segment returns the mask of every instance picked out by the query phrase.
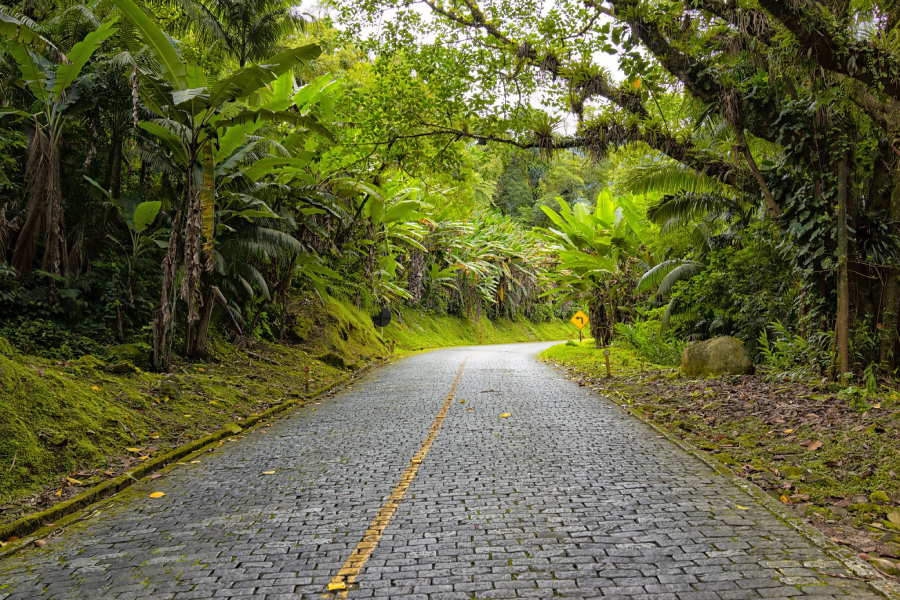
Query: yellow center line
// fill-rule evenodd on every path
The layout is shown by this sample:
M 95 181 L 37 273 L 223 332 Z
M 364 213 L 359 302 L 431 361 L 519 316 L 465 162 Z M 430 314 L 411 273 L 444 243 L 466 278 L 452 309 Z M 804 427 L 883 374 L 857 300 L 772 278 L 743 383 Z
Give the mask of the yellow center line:
M 447 397 L 419 450 L 411 460 L 401 477 L 400 481 L 367 529 L 363 538 L 328 586 L 329 594 L 325 594 L 323 598 L 345 599 L 349 591 L 348 586 L 353 583 L 379 542 L 384 532 L 411 484 L 419 468 L 433 443 L 452 404 L 458 384 L 468 357 L 466 357 L 460 365 Z M 338 591 L 336 597 L 330 594 Z

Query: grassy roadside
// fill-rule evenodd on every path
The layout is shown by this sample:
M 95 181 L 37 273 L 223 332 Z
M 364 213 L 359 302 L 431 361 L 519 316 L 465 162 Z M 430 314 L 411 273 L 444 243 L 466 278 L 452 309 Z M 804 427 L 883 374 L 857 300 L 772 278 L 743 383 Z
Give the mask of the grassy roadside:
M 116 477 L 172 449 L 293 398 L 303 397 L 306 390 L 304 367 L 310 367 L 310 389 L 317 389 L 339 379 L 348 373 L 390 353 L 369 318 L 347 303 L 328 298 L 324 307 L 318 302 L 299 303 L 288 345 L 252 341 L 243 349 L 222 341 L 211 343 L 211 359 L 205 363 L 175 362 L 168 374 L 149 373 L 139 353 L 116 347 L 105 357 L 85 356 L 73 361 L 59 361 L 21 354 L 9 342 L 0 338 L 0 524 L 74 497 L 87 488 Z M 475 327 L 461 319 L 406 312 L 405 325 L 389 325 L 384 338 L 397 338 L 399 350 L 478 343 L 478 331 L 485 343 L 561 339 L 566 328 L 561 323 L 537 325 L 520 322 L 480 323 Z
M 577 337 L 577 331 L 569 322 L 559 321 L 535 323 L 525 320 L 516 320 L 500 319 L 493 321 L 483 318 L 475 325 L 469 320 L 457 317 L 439 316 L 413 309 L 401 310 L 402 319 L 394 319 L 385 330 L 384 337 L 397 340 L 397 349 L 401 351 L 409 351 L 426 348 L 466 345 L 512 343 L 520 342 L 562 340 Z
M 900 426 L 900 395 L 890 390 L 864 398 L 832 386 L 769 380 L 760 375 L 701 379 L 683 377 L 678 369 L 649 364 L 627 348 L 611 347 L 612 378 L 607 379 L 603 353 L 589 342 L 553 346 L 541 355 L 544 360 L 568 372 L 576 381 L 608 396 L 667 429 L 775 497 L 837 543 L 852 548 L 879 569 L 900 576 L 900 486 Z

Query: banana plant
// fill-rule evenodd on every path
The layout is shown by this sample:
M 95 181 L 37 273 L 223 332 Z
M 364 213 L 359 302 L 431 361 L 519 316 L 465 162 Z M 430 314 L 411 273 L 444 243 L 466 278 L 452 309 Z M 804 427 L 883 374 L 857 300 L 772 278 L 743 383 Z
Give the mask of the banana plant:
M 626 196 L 614 198 L 607 189 L 599 193 L 594 213 L 588 212 L 584 204 L 578 202 L 572 210 L 563 200 L 558 198 L 559 213 L 547 207 L 541 207 L 556 227 L 538 229 L 549 244 L 548 250 L 556 253 L 559 260 L 559 271 L 547 275 L 547 279 L 555 283 L 563 292 L 558 297 L 559 303 L 570 300 L 586 302 L 588 306 L 592 333 L 598 347 L 609 343 L 615 323 L 626 316 L 630 303 L 627 294 L 633 287 L 630 281 L 639 260 L 642 241 L 649 231 L 638 210 L 633 198 Z M 550 290 L 544 295 L 559 294 L 559 290 Z
M 151 358 L 154 368 L 159 368 L 166 362 L 162 354 L 173 325 L 172 298 L 178 266 L 178 250 L 183 233 L 183 274 L 179 293 L 187 305 L 187 325 L 184 350 L 190 357 L 204 354 L 205 332 L 198 332 L 201 277 L 201 237 L 206 238 L 202 248 L 206 257 L 206 270 L 212 270 L 212 253 L 215 230 L 216 160 L 225 161 L 242 151 L 247 136 L 265 122 L 283 123 L 327 136 L 329 132 L 311 116 L 285 110 L 288 106 L 282 99 L 269 106 L 253 106 L 239 102 L 291 73 L 294 67 L 319 56 L 322 50 L 313 44 L 279 53 L 260 64 L 243 67 L 218 80 L 208 81 L 200 66 L 184 64 L 174 43 L 145 12 L 130 0 L 111 0 L 133 22 L 155 63 L 154 69 L 139 68 L 140 92 L 142 101 L 158 118 L 140 123 L 140 127 L 167 148 L 173 161 L 183 172 L 182 200 L 174 218 L 168 249 L 163 264 L 163 280 L 160 300 L 153 313 Z M 295 168 L 308 158 L 293 157 L 280 159 L 273 157 L 259 167 L 263 169 L 276 167 Z
M 25 85 L 34 97 L 33 110 L 1 109 L 0 116 L 26 119 L 34 131 L 29 140 L 26 155 L 26 198 L 25 219 L 14 249 L 12 264 L 23 277 L 30 271 L 37 256 L 39 241 L 42 231 L 44 236 L 44 254 L 40 265 L 43 270 L 57 276 L 68 276 L 67 250 L 60 178 L 61 164 L 60 157 L 66 126 L 83 108 L 82 98 L 91 88 L 90 79 L 81 75 L 84 67 L 104 42 L 116 32 L 115 21 L 106 22 L 73 46 L 60 65 L 53 64 L 35 50 L 45 44 L 37 34 L 26 27 L 13 27 L 12 18 L 0 12 L 0 33 L 7 36 L 10 53 L 20 72 Z

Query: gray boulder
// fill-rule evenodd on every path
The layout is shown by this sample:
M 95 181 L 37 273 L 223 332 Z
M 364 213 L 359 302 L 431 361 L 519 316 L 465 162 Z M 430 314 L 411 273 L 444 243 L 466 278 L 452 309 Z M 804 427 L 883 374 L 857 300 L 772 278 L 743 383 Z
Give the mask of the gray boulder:
M 749 355 L 740 340 L 729 336 L 723 336 L 695 344 L 685 349 L 681 355 L 681 369 L 688 376 L 703 376 L 729 374 L 737 375 L 753 373 L 754 367 Z

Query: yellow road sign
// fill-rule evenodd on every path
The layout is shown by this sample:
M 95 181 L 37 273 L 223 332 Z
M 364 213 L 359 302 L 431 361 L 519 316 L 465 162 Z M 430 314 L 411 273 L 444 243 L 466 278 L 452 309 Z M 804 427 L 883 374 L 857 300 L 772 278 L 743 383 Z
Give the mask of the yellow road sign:
M 577 328 L 581 329 L 589 324 L 589 320 L 587 315 L 583 311 L 579 310 L 573 316 L 570 320 Z

